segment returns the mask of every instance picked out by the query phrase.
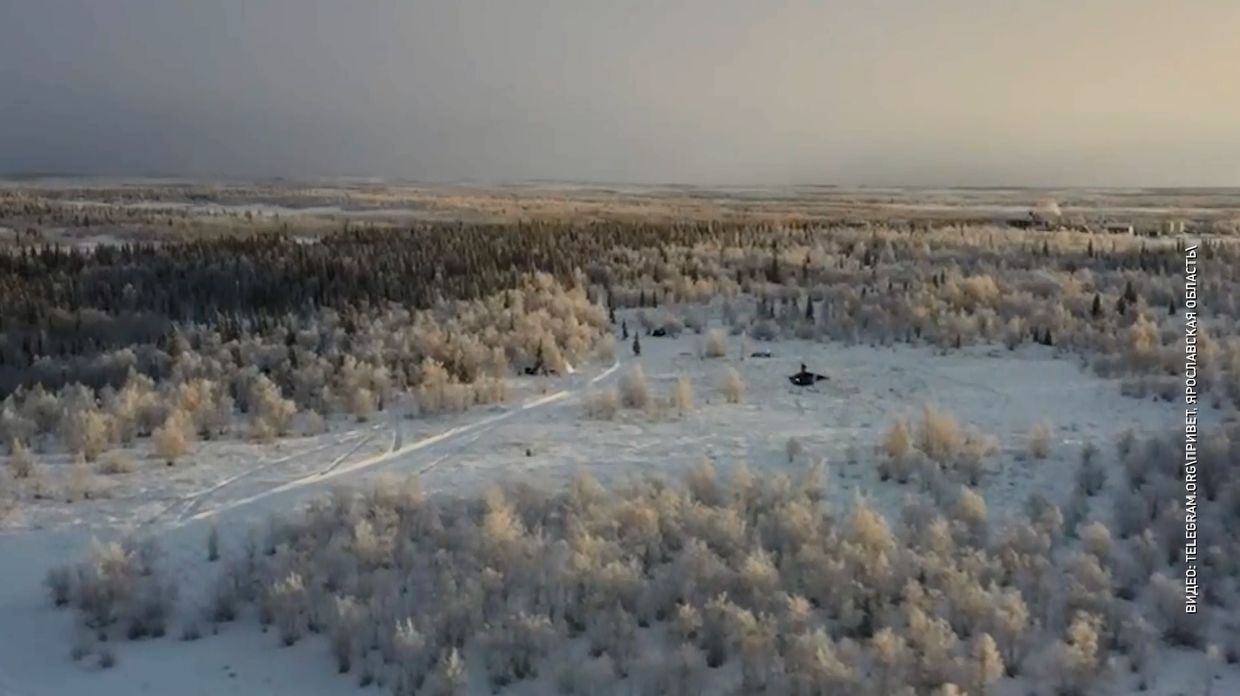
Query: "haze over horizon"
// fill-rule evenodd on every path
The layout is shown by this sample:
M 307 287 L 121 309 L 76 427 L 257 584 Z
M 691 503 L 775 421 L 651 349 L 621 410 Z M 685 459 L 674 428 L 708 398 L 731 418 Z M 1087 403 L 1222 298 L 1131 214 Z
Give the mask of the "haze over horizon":
M 368 176 L 436 181 L 532 180 L 770 185 L 814 183 L 927 186 L 1239 186 L 1240 177 L 1240 81 L 1231 74 L 1240 62 L 1240 4 L 1228 0 L 993 3 L 981 0 L 899 1 L 860 6 L 841 2 L 635 1 L 604 4 L 566 0 L 338 3 L 327 0 L 111 0 L 0 1 L 0 173 L 61 172 L 82 174 L 259 177 Z

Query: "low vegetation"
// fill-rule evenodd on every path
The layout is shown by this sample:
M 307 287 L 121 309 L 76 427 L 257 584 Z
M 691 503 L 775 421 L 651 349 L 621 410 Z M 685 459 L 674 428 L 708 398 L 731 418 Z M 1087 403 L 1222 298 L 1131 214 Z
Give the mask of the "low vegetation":
M 623 687 L 641 693 L 747 692 L 808 693 L 988 693 L 1014 677 L 1063 693 L 1089 693 L 1122 670 L 1132 670 L 1146 689 L 1157 676 L 1148 658 L 1158 643 L 1239 654 L 1234 632 L 1205 613 L 1185 618 L 1179 568 L 1178 479 L 1162 465 L 1163 438 L 1121 443 L 1115 455 L 1093 451 L 1082 470 L 1104 456 L 1116 456 L 1129 478 L 1108 490 L 1117 519 L 1101 504 L 1079 521 L 1036 492 L 1018 515 L 994 523 L 982 496 L 967 485 L 944 485 L 888 518 L 861 496 L 839 509 L 825 503 L 823 469 L 810 466 L 804 475 L 754 477 L 742 465 L 723 478 L 707 460 L 688 471 L 683 486 L 650 477 L 610 490 L 583 476 L 557 492 L 521 485 L 471 498 L 427 497 L 413 481 L 356 492 L 341 490 L 293 518 L 270 525 L 263 540 L 227 554 L 213 608 L 185 622 L 209 624 L 249 617 L 269 628 L 277 645 L 321 640 L 336 670 L 399 695 L 456 688 L 501 689 L 523 681 L 562 693 Z M 46 583 L 53 603 L 74 608 L 97 640 L 154 636 L 167 632 L 174 594 L 162 580 L 151 546 L 114 544 L 98 547 L 90 561 L 51 572 Z M 1238 556 L 1219 547 L 1205 556 L 1216 588 L 1202 601 L 1234 612 Z M 1200 520 L 1203 535 L 1225 544 L 1235 511 L 1215 504 Z M 898 419 L 884 438 L 881 459 L 914 456 L 906 424 Z M 1220 499 L 1240 494 L 1235 477 L 1213 481 Z M 211 559 L 220 555 L 218 538 L 212 533 Z

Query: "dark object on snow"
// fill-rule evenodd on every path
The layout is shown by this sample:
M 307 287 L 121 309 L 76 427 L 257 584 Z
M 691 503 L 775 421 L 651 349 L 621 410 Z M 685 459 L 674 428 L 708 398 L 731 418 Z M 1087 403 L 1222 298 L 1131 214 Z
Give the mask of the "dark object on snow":
M 527 366 L 524 370 L 524 374 L 532 376 L 543 376 L 558 375 L 558 372 L 547 367 L 540 356 L 534 366 Z
M 823 375 L 807 371 L 806 366 L 802 364 L 799 372 L 789 377 L 790 382 L 794 385 L 799 386 L 810 386 L 817 382 L 829 379 Z
M 771 358 L 773 354 L 769 351 L 756 351 L 750 354 L 752 358 Z
M 653 330 L 650 335 L 654 337 L 667 337 L 667 332 L 666 328 L 660 327 Z

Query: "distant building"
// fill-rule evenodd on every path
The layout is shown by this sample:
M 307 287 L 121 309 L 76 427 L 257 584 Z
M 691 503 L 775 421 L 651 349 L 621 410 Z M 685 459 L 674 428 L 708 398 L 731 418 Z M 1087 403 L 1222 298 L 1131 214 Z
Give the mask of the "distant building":
M 1104 228 L 1107 233 L 1114 234 L 1119 234 L 1134 235 L 1134 226 L 1130 223 L 1107 223 Z

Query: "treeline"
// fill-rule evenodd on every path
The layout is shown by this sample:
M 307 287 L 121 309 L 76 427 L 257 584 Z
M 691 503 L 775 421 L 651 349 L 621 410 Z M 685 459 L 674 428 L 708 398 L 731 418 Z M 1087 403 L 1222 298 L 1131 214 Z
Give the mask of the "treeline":
M 66 357 L 156 340 L 178 322 L 208 323 L 233 336 L 292 314 L 306 316 L 323 307 L 348 313 L 393 303 L 424 309 L 444 300 L 475 299 L 515 286 L 531 272 L 546 272 L 566 283 L 577 269 L 585 271 L 591 282 L 605 287 L 648 286 L 650 295 L 628 298 L 628 304 L 659 304 L 679 294 L 676 282 L 721 281 L 725 276 L 745 285 L 757 281 L 801 287 L 859 281 L 879 288 L 897 282 L 902 289 L 935 280 L 928 264 L 972 275 L 988 269 L 1168 275 L 1182 266 L 1178 249 L 1167 244 L 1138 246 L 1101 237 L 1086 248 L 1008 230 L 976 228 L 922 232 L 704 223 L 537 223 L 505 225 L 424 224 L 402 231 L 348 229 L 311 240 L 280 232 L 162 244 L 138 243 L 78 248 L 26 246 L 0 258 L 0 363 L 25 367 L 45 356 Z M 1234 248 L 1207 244 L 1204 254 L 1223 253 L 1225 262 L 1237 260 Z
M 643 249 L 661 245 L 692 245 L 707 240 L 739 245 L 743 236 L 762 236 L 766 230 L 696 224 L 669 225 L 561 224 L 541 223 L 507 226 L 444 224 L 420 225 L 404 231 L 346 230 L 310 242 L 285 234 L 253 235 L 167 244 L 102 245 L 89 249 L 52 246 L 26 247 L 0 257 L 0 314 L 3 318 L 0 358 L 7 364 L 30 365 L 40 357 L 75 355 L 136 343 L 152 342 L 178 322 L 211 323 L 232 334 L 293 314 L 308 315 L 323 307 L 349 312 L 394 303 L 423 309 L 445 300 L 474 299 L 518 286 L 521 278 L 537 270 L 567 282 L 575 269 L 596 265 L 617 248 Z
M 403 231 L 345 230 L 314 240 L 278 234 L 77 249 L 28 247 L 0 257 L 0 394 L 6 434 L 26 442 L 69 429 L 35 413 L 47 399 L 35 387 L 88 407 L 90 400 L 64 391 L 83 384 L 105 411 L 110 394 L 130 388 L 160 392 L 167 404 L 182 385 L 208 379 L 241 406 L 260 375 L 302 412 L 367 415 L 432 379 L 469 386 L 480 377 L 502 381 L 506 372 L 555 371 L 555 362 L 575 363 L 593 354 L 610 318 L 621 341 L 630 330 L 705 331 L 714 301 L 731 331 L 757 341 L 792 337 L 850 342 L 930 344 L 947 351 L 976 343 L 1039 344 L 1078 354 L 1102 374 L 1124 378 L 1129 394 L 1174 397 L 1182 367 L 1182 242 L 980 227 L 913 229 L 682 223 L 545 223 L 502 225 L 427 224 Z M 1203 325 L 1199 333 L 1199 382 L 1213 403 L 1240 402 L 1240 246 L 1213 241 L 1202 247 Z M 628 323 L 615 321 L 615 309 L 642 308 Z

